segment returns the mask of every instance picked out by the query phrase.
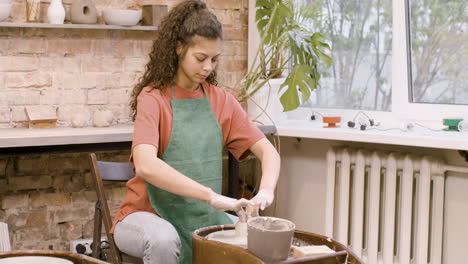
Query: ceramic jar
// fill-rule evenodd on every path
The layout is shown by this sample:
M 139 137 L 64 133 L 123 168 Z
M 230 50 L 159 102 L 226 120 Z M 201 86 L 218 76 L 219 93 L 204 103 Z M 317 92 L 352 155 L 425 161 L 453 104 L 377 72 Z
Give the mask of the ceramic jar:
M 70 11 L 70 18 L 72 23 L 75 24 L 96 24 L 97 22 L 97 11 L 93 1 L 89 0 L 76 0 L 71 4 Z
M 112 123 L 113 119 L 114 119 L 112 111 L 104 107 L 100 108 L 99 108 L 94 112 L 93 119 L 93 125 L 96 127 L 109 127 Z
M 51 24 L 63 24 L 64 22 L 66 13 L 61 0 L 52 0 L 49 6 L 47 14 L 48 18 L 48 22 Z

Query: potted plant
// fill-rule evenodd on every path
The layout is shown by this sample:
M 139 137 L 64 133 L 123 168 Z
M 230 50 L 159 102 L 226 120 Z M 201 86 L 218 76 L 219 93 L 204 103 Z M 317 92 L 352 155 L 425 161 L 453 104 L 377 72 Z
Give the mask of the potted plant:
M 325 37 L 318 32 L 314 32 L 308 28 L 307 21 L 318 17 L 318 10 L 310 6 L 302 6 L 291 0 L 256 0 L 256 24 L 260 37 L 260 44 L 250 68 L 247 73 L 244 82 L 239 91 L 239 100 L 244 101 L 248 99 L 249 109 L 252 105 L 251 101 L 261 108 L 266 107 L 259 105 L 251 97 L 260 92 L 267 93 L 269 98 L 278 101 L 278 96 L 284 112 L 296 109 L 301 103 L 309 99 L 312 91 L 319 85 L 320 75 L 318 71 L 320 61 L 329 66 L 333 60 L 319 48 L 330 49 L 329 45 L 322 41 Z M 271 86 L 272 81 L 281 77 L 277 89 Z

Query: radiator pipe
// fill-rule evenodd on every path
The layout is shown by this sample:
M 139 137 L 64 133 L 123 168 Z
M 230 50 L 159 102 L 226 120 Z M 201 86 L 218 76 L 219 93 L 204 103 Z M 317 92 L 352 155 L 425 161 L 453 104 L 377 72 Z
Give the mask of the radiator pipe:
M 443 165 L 443 170 L 445 171 L 449 171 L 456 172 L 467 173 L 468 175 L 468 167 L 459 166 L 447 165 Z

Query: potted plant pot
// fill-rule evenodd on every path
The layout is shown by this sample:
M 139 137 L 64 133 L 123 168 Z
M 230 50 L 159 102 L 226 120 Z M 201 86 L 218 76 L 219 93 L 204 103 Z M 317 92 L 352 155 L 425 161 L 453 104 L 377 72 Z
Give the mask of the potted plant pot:
M 278 121 L 285 119 L 285 114 L 283 111 L 283 107 L 280 102 L 279 98 L 279 91 L 280 85 L 284 82 L 285 78 L 278 78 L 276 79 L 271 79 L 260 88 L 257 92 L 247 99 L 248 112 L 250 119 L 256 122 L 260 123 L 264 125 L 269 125 L 273 124 Z

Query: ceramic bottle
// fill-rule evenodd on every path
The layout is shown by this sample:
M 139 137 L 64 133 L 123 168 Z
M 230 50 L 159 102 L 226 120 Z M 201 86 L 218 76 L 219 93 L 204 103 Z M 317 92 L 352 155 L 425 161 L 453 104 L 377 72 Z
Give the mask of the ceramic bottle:
M 63 24 L 65 19 L 65 15 L 66 15 L 64 6 L 63 5 L 61 0 L 52 0 L 49 6 L 47 14 L 48 18 L 48 22 L 51 24 Z

